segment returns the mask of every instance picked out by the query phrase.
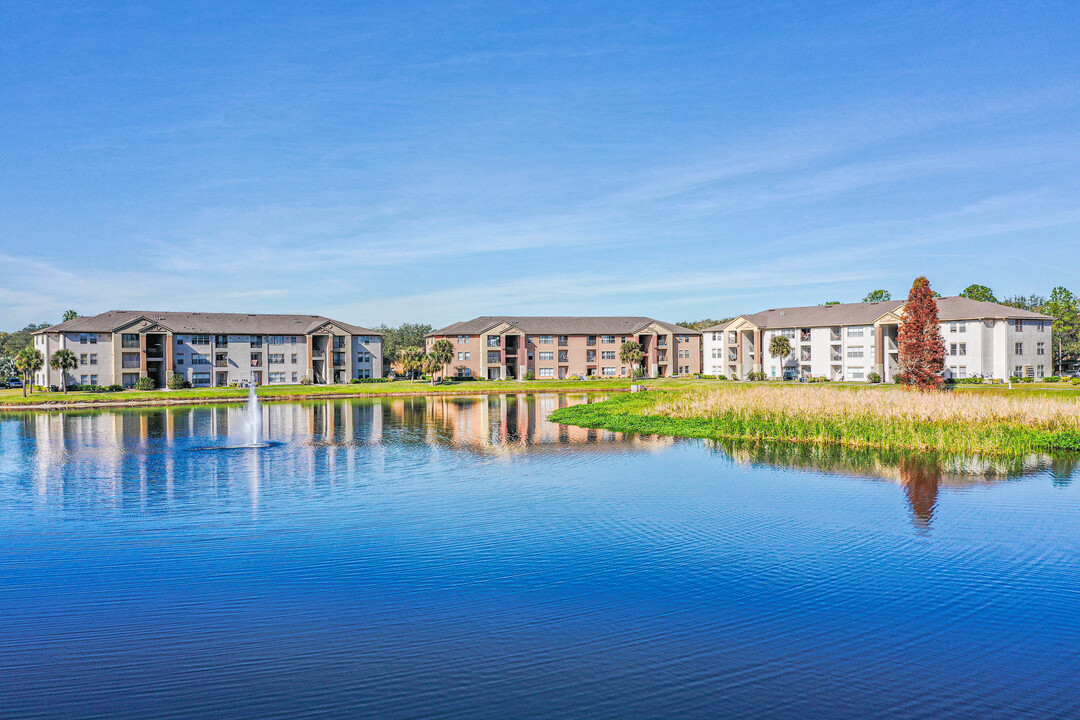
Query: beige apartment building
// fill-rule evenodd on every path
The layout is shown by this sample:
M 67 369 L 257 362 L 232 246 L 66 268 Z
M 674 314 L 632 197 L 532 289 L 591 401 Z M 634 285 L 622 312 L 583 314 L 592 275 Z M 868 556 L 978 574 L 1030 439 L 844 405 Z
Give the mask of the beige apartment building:
M 46 359 L 45 367 L 35 375 L 35 383 L 45 386 L 61 386 L 60 371 L 49 368 L 48 359 L 60 348 L 71 350 L 79 360 L 78 368 L 67 373 L 67 384 L 134 387 L 140 378 L 150 378 L 157 387 L 164 387 L 168 378 L 178 373 L 196 387 L 225 386 L 243 381 L 259 384 L 296 384 L 306 377 L 316 384 L 344 383 L 354 378 L 374 378 L 382 376 L 382 333 L 317 315 L 279 315 L 263 314 L 112 311 L 91 317 L 81 317 L 35 332 L 34 345 Z
M 427 350 L 438 340 L 446 339 L 454 346 L 454 359 L 449 366 L 449 375 L 490 379 L 522 379 L 531 370 L 536 379 L 564 379 L 572 376 L 591 377 L 630 377 L 632 370 L 641 369 L 649 378 L 700 373 L 701 357 L 701 332 L 646 317 L 561 317 L 483 316 L 439 329 L 426 336 Z M 619 359 L 619 350 L 625 341 L 637 341 L 645 354 L 639 368 L 630 368 Z
M 832 380 L 867 381 L 874 372 L 886 382 L 893 381 L 898 370 L 898 332 L 905 303 L 901 300 L 821 306 L 777 308 L 742 316 L 704 331 L 704 364 L 706 372 L 744 380 L 750 372 L 763 372 L 771 379 L 823 377 Z M 1052 316 L 996 304 L 959 297 L 936 298 L 941 332 L 945 342 L 945 378 L 982 378 L 1003 380 L 1013 376 L 1039 379 L 1052 373 L 1050 344 Z M 787 357 L 773 357 L 769 350 L 775 336 L 787 337 L 792 351 Z

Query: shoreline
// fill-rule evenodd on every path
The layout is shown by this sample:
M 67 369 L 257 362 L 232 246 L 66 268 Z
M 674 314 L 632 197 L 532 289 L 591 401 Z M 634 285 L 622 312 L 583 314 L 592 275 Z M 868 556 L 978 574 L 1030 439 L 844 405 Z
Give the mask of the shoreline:
M 442 395 L 488 395 L 534 393 L 577 394 L 616 393 L 629 393 L 629 387 L 607 387 L 585 388 L 558 386 L 547 388 L 531 386 L 521 388 L 503 387 L 479 387 L 466 389 L 459 385 L 449 387 L 428 387 L 422 390 L 389 391 L 385 392 L 357 391 L 323 392 L 257 395 L 260 402 L 297 402 L 309 400 L 344 399 L 391 397 L 436 397 Z M 242 394 L 232 394 L 224 396 L 143 398 L 95 400 L 50 400 L 40 403 L 0 403 L 0 414 L 27 411 L 52 411 L 72 409 L 164 407 L 215 404 L 243 404 L 248 400 L 246 391 Z

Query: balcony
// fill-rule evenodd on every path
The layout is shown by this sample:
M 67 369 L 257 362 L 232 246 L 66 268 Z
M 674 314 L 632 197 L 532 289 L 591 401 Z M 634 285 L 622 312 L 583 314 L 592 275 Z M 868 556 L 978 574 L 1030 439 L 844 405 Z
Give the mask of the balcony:
M 833 330 L 830 333 L 830 342 L 837 343 L 841 341 L 841 335 L 839 331 Z
M 215 367 L 222 368 L 228 368 L 229 364 L 227 360 L 216 360 L 215 363 Z

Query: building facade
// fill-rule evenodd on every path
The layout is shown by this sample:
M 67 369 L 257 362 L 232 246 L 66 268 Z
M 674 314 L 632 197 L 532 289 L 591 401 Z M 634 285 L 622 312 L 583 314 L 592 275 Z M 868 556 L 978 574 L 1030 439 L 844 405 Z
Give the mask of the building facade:
M 823 377 L 833 380 L 866 381 L 873 372 L 892 383 L 898 368 L 897 338 L 904 302 L 887 301 L 883 302 L 772 309 L 739 317 L 703 331 L 704 372 L 743 379 L 751 372 L 764 372 L 769 379 Z M 998 304 L 957 297 L 937 298 L 939 318 L 946 351 L 945 378 L 989 378 L 1005 380 L 1013 376 L 1040 378 L 1053 374 L 1050 342 L 1052 317 Z M 769 353 L 775 336 L 787 337 L 793 352 L 782 359 Z
M 436 341 L 446 339 L 454 346 L 454 358 L 447 371 L 452 376 L 491 379 L 522 379 L 531 371 L 536 379 L 565 379 L 573 376 L 590 377 L 630 377 L 634 370 L 641 369 L 649 378 L 700 373 L 701 335 L 699 331 L 644 317 L 509 317 L 483 316 L 434 331 L 425 337 L 428 351 Z M 641 346 L 644 357 L 639 367 L 631 368 L 619 359 L 622 343 L 636 340 Z
M 46 359 L 45 367 L 36 374 L 34 382 L 44 386 L 61 386 L 61 372 L 48 366 L 48 359 L 59 349 L 70 349 L 79 359 L 79 368 L 67 372 L 67 384 L 134 387 L 140 378 L 150 378 L 157 387 L 164 387 L 168 378 L 177 373 L 196 387 L 225 386 L 243 381 L 259 384 L 298 384 L 306 377 L 316 384 L 344 383 L 354 378 L 380 377 L 382 373 L 382 336 L 378 332 L 320 316 L 219 313 L 112 311 L 91 317 L 81 317 L 34 333 L 34 345 Z

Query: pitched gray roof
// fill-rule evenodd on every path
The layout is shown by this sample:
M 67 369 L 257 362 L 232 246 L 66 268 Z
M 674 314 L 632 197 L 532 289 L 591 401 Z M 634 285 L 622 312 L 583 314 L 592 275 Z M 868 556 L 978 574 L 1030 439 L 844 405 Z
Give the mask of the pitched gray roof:
M 699 331 L 646 317 L 634 316 L 621 317 L 541 316 L 482 316 L 467 321 L 459 322 L 431 332 L 427 336 L 478 335 L 503 322 L 518 328 L 525 334 L 576 335 L 608 335 L 634 334 L 652 323 L 656 323 L 673 333 L 681 334 L 700 335 Z
M 39 331 L 34 334 L 58 332 L 113 332 L 141 318 L 155 322 L 177 333 L 239 334 L 274 335 L 306 335 L 327 322 L 332 322 L 352 334 L 367 335 L 382 335 L 375 331 L 317 315 L 247 314 L 239 313 L 207 313 L 113 310 L 94 316 L 77 318 Z
M 748 315 L 740 316 L 759 328 L 786 328 L 861 325 L 868 325 L 890 311 L 899 314 L 904 306 L 904 301 L 884 301 L 871 303 L 853 303 L 834 305 L 781 308 L 771 309 Z M 1053 320 L 1051 316 L 994 303 L 978 301 L 960 297 L 942 297 L 937 299 L 939 320 L 945 322 L 959 320 L 1000 319 L 1032 319 Z M 729 323 L 704 329 L 707 332 L 723 330 Z

